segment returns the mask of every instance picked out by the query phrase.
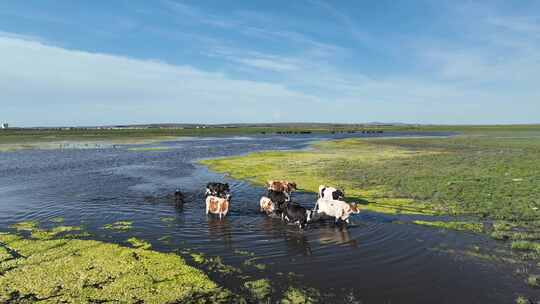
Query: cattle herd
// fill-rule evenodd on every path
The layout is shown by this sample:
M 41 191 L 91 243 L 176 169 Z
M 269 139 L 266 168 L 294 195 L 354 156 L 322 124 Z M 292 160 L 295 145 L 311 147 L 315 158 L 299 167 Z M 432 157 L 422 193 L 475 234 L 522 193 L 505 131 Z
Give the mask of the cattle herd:
M 291 200 L 291 193 L 297 189 L 296 183 L 282 180 L 272 180 L 267 182 L 267 194 L 260 199 L 260 211 L 270 216 L 276 216 L 289 223 L 297 224 L 302 230 L 308 223 L 318 219 L 322 215 L 334 218 L 336 223 L 343 220 L 348 224 L 350 215 L 359 213 L 356 203 L 348 203 L 344 201 L 344 194 L 342 190 L 332 187 L 321 185 L 318 192 L 318 198 L 312 210 L 308 209 L 296 203 Z M 220 219 L 228 213 L 231 201 L 231 192 L 228 184 L 212 182 L 207 184 L 206 191 L 206 214 L 214 214 L 218 215 Z

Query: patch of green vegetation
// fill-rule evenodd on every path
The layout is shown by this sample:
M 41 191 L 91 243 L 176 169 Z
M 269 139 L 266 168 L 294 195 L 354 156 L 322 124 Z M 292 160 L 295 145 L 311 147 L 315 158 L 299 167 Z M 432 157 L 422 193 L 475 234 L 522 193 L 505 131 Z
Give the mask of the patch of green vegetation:
M 81 229 L 80 227 L 70 226 L 59 226 L 48 230 L 40 229 L 36 229 L 32 231 L 31 236 L 32 238 L 39 239 L 51 239 L 58 236 L 58 235 L 63 233 L 76 231 L 80 231 Z
M 175 221 L 177 219 L 174 217 L 161 217 L 160 220 L 165 223 L 170 223 Z
M 151 244 L 143 240 L 141 240 L 135 237 L 132 237 L 128 239 L 127 242 L 133 246 L 133 247 L 143 249 L 149 249 L 151 248 Z
M 155 152 L 166 151 L 170 149 L 170 147 L 133 147 L 127 149 L 128 151 L 143 152 Z
M 116 222 L 111 224 L 107 224 L 103 226 L 103 229 L 113 230 L 120 231 L 126 231 L 132 229 L 133 222 L 131 221 L 118 221 Z
M 207 261 L 204 255 L 200 253 L 191 253 L 191 258 L 192 256 L 193 261 L 199 264 L 207 263 L 205 262 Z
M 256 258 L 252 258 L 245 260 L 242 265 L 254 267 L 256 269 L 262 271 L 266 269 L 266 265 L 265 265 L 261 263 L 256 263 Z
M 2 262 L 8 259 L 11 259 L 12 257 L 12 256 L 9 252 L 5 247 L 0 246 L 0 262 Z
M 540 243 L 527 241 L 513 241 L 511 244 L 511 248 L 515 250 L 528 251 L 534 251 L 538 253 L 540 253 Z
M 447 229 L 462 231 L 469 231 L 477 233 L 483 233 L 483 223 L 463 222 L 451 221 L 447 222 L 439 221 L 426 221 L 416 220 L 412 223 L 419 225 Z
M 533 304 L 531 303 L 533 302 L 528 299 L 522 296 L 520 296 L 516 299 L 515 303 L 518 304 Z
M 159 238 L 158 237 L 158 241 L 160 241 L 166 244 L 169 244 L 172 237 L 170 235 L 167 235 L 163 236 Z
M 540 169 L 540 128 L 535 126 L 490 127 L 456 127 L 463 135 L 444 138 L 391 138 L 349 139 L 314 143 L 309 150 L 299 151 L 259 152 L 247 155 L 200 161 L 212 169 L 262 186 L 268 179 L 283 179 L 294 180 L 305 191 L 317 192 L 320 183 L 344 188 L 347 201 L 358 201 L 362 209 L 377 212 L 440 215 L 464 215 L 516 224 L 511 233 L 496 228 L 491 235 L 496 238 L 524 239 L 531 240 L 540 238 L 540 180 L 536 177 Z
M 540 287 L 540 276 L 536 275 L 531 275 L 527 278 L 527 282 L 529 286 L 537 288 Z
M 268 279 L 258 279 L 260 280 L 248 281 L 244 283 L 244 288 L 247 289 L 252 296 L 255 300 L 260 302 L 264 301 L 269 298 L 272 292 L 272 290 L 270 282 Z
M 64 217 L 52 217 L 54 218 L 50 218 L 49 221 L 55 223 L 63 223 L 64 221 Z
M 0 234 L 0 254 L 2 258 L 0 262 L 0 302 L 26 302 L 47 301 L 71 303 L 110 302 L 130 303 L 135 302 L 158 303 L 174 302 L 191 303 L 196 299 L 213 299 L 218 303 L 229 303 L 231 293 L 220 288 L 202 272 L 186 264 L 182 258 L 176 255 L 141 249 L 131 248 L 91 240 L 65 239 L 44 240 L 40 239 L 26 239 L 13 234 Z M 17 255 L 10 254 L 6 249 L 7 248 Z
M 35 239 L 51 239 L 61 234 L 64 234 L 68 232 L 80 231 L 81 229 L 80 227 L 72 226 L 57 226 L 50 229 L 39 229 L 39 221 L 24 221 L 22 222 L 16 223 L 10 226 L 18 231 L 30 232 L 31 237 Z
M 301 289 L 293 287 L 289 287 L 286 292 L 285 292 L 281 301 L 282 304 L 306 304 L 317 303 L 320 296 L 317 290 L 312 289 L 304 290 L 306 289 Z
M 254 256 L 255 254 L 255 253 L 243 250 L 235 249 L 234 252 L 236 254 L 244 256 Z
M 202 253 L 191 252 L 190 255 L 195 263 L 205 266 L 209 271 L 216 272 L 226 275 L 239 274 L 243 271 L 230 265 L 224 264 L 221 257 L 217 256 L 208 258 Z
M 16 223 L 10 226 L 10 228 L 13 228 L 17 230 L 18 231 L 30 231 L 30 232 L 35 230 L 38 229 L 39 225 L 39 222 L 37 221 L 25 221 L 17 223 Z

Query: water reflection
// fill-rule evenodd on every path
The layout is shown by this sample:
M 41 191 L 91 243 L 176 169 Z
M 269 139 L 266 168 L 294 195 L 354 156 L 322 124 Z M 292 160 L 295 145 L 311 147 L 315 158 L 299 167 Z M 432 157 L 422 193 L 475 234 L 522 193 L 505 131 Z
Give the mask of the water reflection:
M 220 219 L 217 217 L 208 214 L 208 234 L 211 239 L 222 239 L 224 245 L 228 248 L 232 248 L 232 230 L 230 221 L 227 217 Z
M 317 231 L 318 235 L 318 239 L 321 244 L 333 244 L 349 246 L 353 248 L 358 248 L 358 241 L 351 237 L 348 226 L 342 225 L 338 226 L 326 223 L 321 223 L 316 231 Z

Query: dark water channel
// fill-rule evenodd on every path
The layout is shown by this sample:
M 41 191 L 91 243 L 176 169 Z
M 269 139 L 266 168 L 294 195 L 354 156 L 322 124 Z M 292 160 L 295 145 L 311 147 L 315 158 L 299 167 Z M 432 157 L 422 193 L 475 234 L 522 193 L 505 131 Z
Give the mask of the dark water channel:
M 0 230 L 5 232 L 10 224 L 27 220 L 45 221 L 54 217 L 64 217 L 66 225 L 82 225 L 92 234 L 91 238 L 124 244 L 126 239 L 133 236 L 149 241 L 156 250 L 177 252 L 186 248 L 222 258 L 224 263 L 237 267 L 243 266 L 247 257 L 239 252 L 251 252 L 257 263 L 266 265 L 266 269 L 245 268 L 245 274 L 253 277 L 270 278 L 277 288 L 285 288 L 292 278 L 299 284 L 317 289 L 328 296 L 324 302 L 376 303 L 513 303 L 518 294 L 532 294 L 522 278 L 515 276 L 513 266 L 476 259 L 463 259 L 451 254 L 431 249 L 443 246 L 456 249 L 469 248 L 474 245 L 495 250 L 499 244 L 484 237 L 467 233 L 445 232 L 419 226 L 398 223 L 401 217 L 361 212 L 348 228 L 336 227 L 331 221 L 312 224 L 304 231 L 258 213 L 258 201 L 264 190 L 239 181 L 224 178 L 195 163 L 197 159 L 241 154 L 253 151 L 304 148 L 313 140 L 341 138 L 345 135 L 298 135 L 283 137 L 274 136 L 188 139 L 152 145 L 169 148 L 161 151 L 133 151 L 126 146 L 104 149 L 37 150 L 0 153 Z M 223 220 L 208 218 L 204 213 L 203 192 L 206 182 L 226 180 L 231 184 L 234 196 L 231 213 Z M 102 229 L 103 225 L 123 220 L 133 221 L 133 228 L 125 233 Z M 167 196 L 177 188 L 187 193 L 187 204 L 179 210 Z M 294 193 L 295 200 L 306 206 L 312 207 L 316 197 L 314 193 Z M 221 283 L 233 289 L 239 282 L 225 280 Z M 158 241 L 165 236 L 167 241 Z

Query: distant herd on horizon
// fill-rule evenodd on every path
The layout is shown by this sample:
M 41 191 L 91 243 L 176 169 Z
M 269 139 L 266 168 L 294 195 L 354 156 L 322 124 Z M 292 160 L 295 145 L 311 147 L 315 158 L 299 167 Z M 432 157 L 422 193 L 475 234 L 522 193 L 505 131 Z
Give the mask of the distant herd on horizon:
M 271 180 L 267 182 L 267 193 L 259 200 L 260 211 L 269 216 L 281 218 L 284 222 L 297 224 L 302 230 L 310 222 L 316 221 L 322 216 L 331 217 L 335 219 L 335 223 L 342 221 L 349 223 L 349 218 L 351 214 L 358 214 L 360 211 L 356 203 L 348 203 L 344 201 L 344 194 L 343 190 L 323 185 L 319 185 L 318 198 L 312 210 L 308 209 L 291 200 L 291 193 L 298 189 L 296 183 L 284 180 Z M 230 207 L 232 194 L 228 183 L 211 182 L 206 185 L 205 197 L 206 209 L 206 215 L 213 214 L 218 215 L 220 219 L 226 216 Z M 183 195 L 180 190 L 176 190 L 174 194 L 174 198 L 177 204 L 183 204 Z

